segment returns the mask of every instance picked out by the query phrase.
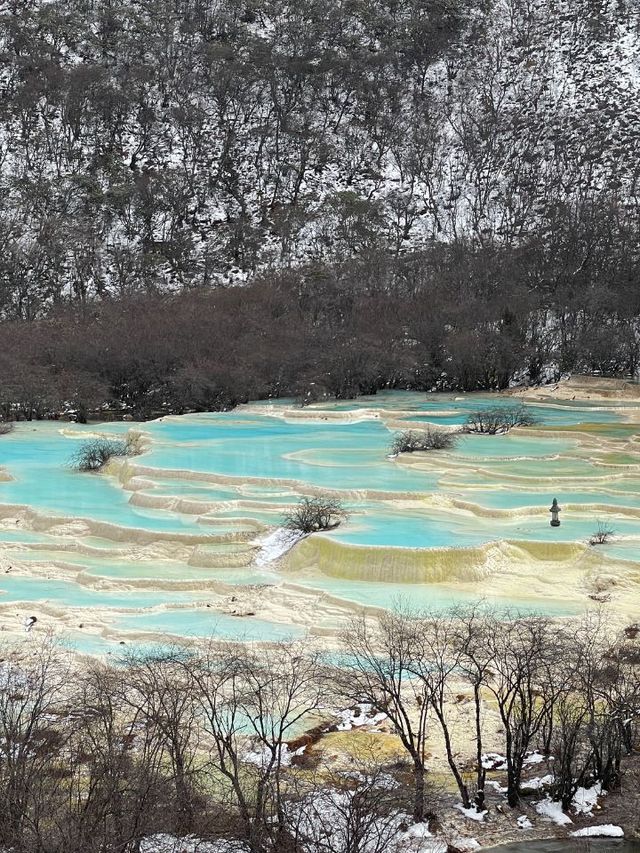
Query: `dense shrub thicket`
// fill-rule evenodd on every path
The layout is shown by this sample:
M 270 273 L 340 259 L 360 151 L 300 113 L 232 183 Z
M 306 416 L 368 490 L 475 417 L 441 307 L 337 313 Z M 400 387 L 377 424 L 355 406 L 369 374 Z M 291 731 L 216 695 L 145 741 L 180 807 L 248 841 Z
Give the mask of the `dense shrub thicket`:
M 636 375 L 640 361 L 639 317 L 640 205 L 638 198 L 638 6 L 631 2 L 516 0 L 413 0 L 400 4 L 369 0 L 283 0 L 204 3 L 200 0 L 10 1 L 0 9 L 2 80 L 0 171 L 0 317 L 3 321 L 0 360 L 0 417 L 41 418 L 63 409 L 83 421 L 95 406 L 115 401 L 114 410 L 142 415 L 229 407 L 246 398 L 288 394 L 307 402 L 325 395 L 347 397 L 386 388 L 503 389 L 513 378 L 553 377 L 566 370 Z
M 535 270 L 547 251 L 539 248 L 522 265 L 512 252 L 441 246 L 422 256 L 391 263 L 363 264 L 265 274 L 247 286 L 132 297 L 74 308 L 60 308 L 41 320 L 4 322 L 0 364 L 0 415 L 9 419 L 45 417 L 54 410 L 85 411 L 115 400 L 115 411 L 144 417 L 165 412 L 226 409 L 248 399 L 295 395 L 303 401 L 325 396 L 347 398 L 388 388 L 477 390 L 505 388 L 514 377 L 535 381 L 568 369 L 605 374 L 636 374 L 640 360 L 640 345 L 635 322 L 640 315 L 640 292 L 633 284 L 635 267 L 621 263 L 617 277 L 597 275 L 595 265 L 569 288 L 547 289 L 547 275 L 555 279 L 551 261 L 537 287 Z M 618 249 L 613 247 L 606 265 L 615 264 Z
M 83 442 L 72 457 L 70 464 L 74 468 L 81 472 L 100 471 L 112 458 L 136 455 L 140 452 L 137 441 L 131 437 L 121 439 L 114 439 L 98 438 Z

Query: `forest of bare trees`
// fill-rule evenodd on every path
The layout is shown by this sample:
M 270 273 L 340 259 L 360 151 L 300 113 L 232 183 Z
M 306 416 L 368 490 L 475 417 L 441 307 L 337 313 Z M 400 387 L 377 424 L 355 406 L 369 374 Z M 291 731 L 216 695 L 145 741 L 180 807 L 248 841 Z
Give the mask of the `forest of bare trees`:
M 138 850 L 142 839 L 157 832 L 225 839 L 248 853 L 357 853 L 393 850 L 392 841 L 414 821 L 434 820 L 446 827 L 446 812 L 457 802 L 470 809 L 525 808 L 533 793 L 527 789 L 527 757 L 536 752 L 543 756 L 550 774 L 543 793 L 568 809 L 578 788 L 599 784 L 604 792 L 618 789 L 625 771 L 625 758 L 638 748 L 640 713 L 640 650 L 633 625 L 619 638 L 610 637 L 606 613 L 596 612 L 564 624 L 541 617 L 491 612 L 481 605 L 443 614 L 388 613 L 376 619 L 355 617 L 342 636 L 340 654 L 325 655 L 309 641 L 259 646 L 210 642 L 198 647 L 131 651 L 115 663 L 88 661 L 81 665 L 52 640 L 3 649 L 0 670 L 0 845 L 20 853 L 127 853 Z M 336 729 L 341 707 L 380 718 L 397 739 L 397 755 L 356 749 L 358 733 L 353 731 L 353 753 L 338 764 L 323 749 L 323 739 Z M 450 779 L 434 783 L 427 742 L 435 737 L 443 743 Z M 485 754 L 500 753 L 503 769 L 496 774 Z M 497 714 L 500 727 L 487 726 L 487 714 Z M 460 745 L 473 732 L 469 755 Z M 489 776 L 501 784 L 489 788 Z
M 387 0 L 232 0 L 9 0 L 0 9 L 0 329 L 0 412 L 7 417 L 37 418 L 72 409 L 83 417 L 104 405 L 142 417 L 161 412 L 227 408 L 246 398 L 276 395 L 348 397 L 385 388 L 495 389 L 517 380 L 537 381 L 571 371 L 637 375 L 640 355 L 638 276 L 640 241 L 638 177 L 640 35 L 638 5 L 627 0 L 410 0 L 401 4 Z
M 322 269 L 273 273 L 244 286 L 102 301 L 85 308 L 59 307 L 43 318 L 31 321 L 6 321 L 1 325 L 3 346 L 0 355 L 0 414 L 5 419 L 42 418 L 73 409 L 80 417 L 130 414 L 140 419 L 165 413 L 227 409 L 245 400 L 292 396 L 304 403 L 327 397 L 348 398 L 388 388 L 424 390 L 495 390 L 507 387 L 511 381 L 555 379 L 567 371 L 629 376 L 637 375 L 640 355 L 636 318 L 640 313 L 634 266 L 621 266 L 616 282 L 590 268 L 567 284 L 566 279 L 538 295 L 514 274 L 503 253 L 483 250 L 452 263 L 453 250 L 438 248 L 423 258 L 406 259 L 392 268 L 382 259 L 374 269 L 352 265 L 340 271 Z M 611 266 L 616 252 L 612 237 L 611 252 L 603 245 L 601 260 Z

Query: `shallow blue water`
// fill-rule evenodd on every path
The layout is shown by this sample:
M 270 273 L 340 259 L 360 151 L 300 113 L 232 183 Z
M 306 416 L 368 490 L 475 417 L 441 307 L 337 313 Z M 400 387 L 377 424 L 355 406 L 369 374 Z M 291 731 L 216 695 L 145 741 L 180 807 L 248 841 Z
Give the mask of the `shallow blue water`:
M 414 610 L 445 611 L 455 606 L 462 606 L 477 603 L 477 596 L 470 592 L 459 591 L 436 584 L 397 584 L 381 582 L 347 580 L 333 577 L 296 580 L 296 585 L 321 590 L 332 596 L 365 605 L 390 609 L 394 608 Z M 550 601 L 545 601 L 543 605 L 539 602 L 524 597 L 500 604 L 498 600 L 494 603 L 499 607 L 507 607 L 515 612 L 532 614 L 542 612 L 546 615 L 553 616 L 570 615 L 579 611 L 574 603 Z
M 144 458 L 144 463 L 160 469 L 173 468 L 244 478 L 258 478 L 291 480 L 328 488 L 403 491 L 424 491 L 435 487 L 435 478 L 389 464 L 386 458 L 391 437 L 389 430 L 379 421 L 367 421 L 353 424 L 289 422 L 273 417 L 261 417 L 231 413 L 201 417 L 191 420 L 165 419 L 162 423 L 154 424 L 150 432 L 156 440 L 151 450 Z
M 540 507 L 550 503 L 551 490 L 547 488 L 536 491 L 518 491 L 478 489 L 466 493 L 463 499 L 488 507 L 503 509 L 510 509 L 526 507 Z M 576 491 L 559 487 L 553 493 L 552 497 L 556 497 L 561 505 L 572 504 L 576 505 L 603 504 L 613 507 L 627 507 L 635 503 L 635 498 L 623 493 L 613 493 L 608 489 L 600 492 L 595 489 L 587 491 Z
M 114 477 L 73 472 L 67 462 L 79 444 L 75 437 L 94 432 L 125 435 L 131 424 L 109 424 L 87 427 L 56 423 L 19 424 L 14 432 L 0 439 L 0 465 L 14 477 L 13 482 L 0 482 L 0 503 L 29 506 L 43 514 L 92 520 L 164 534 L 236 534 L 244 528 L 233 521 L 243 517 L 268 526 L 278 526 L 283 509 L 299 498 L 295 485 L 343 490 L 351 517 L 330 536 L 348 544 L 413 548 L 472 546 L 499 539 L 586 542 L 603 513 L 620 538 L 600 551 L 604 555 L 640 561 L 640 520 L 616 514 L 617 507 L 637 507 L 640 481 L 623 462 L 611 467 L 596 464 L 601 455 L 586 450 L 571 432 L 464 437 L 453 451 L 414 458 L 409 465 L 386 458 L 392 434 L 383 421 L 397 410 L 442 423 L 461 423 L 469 411 L 497 403 L 495 396 L 420 395 L 389 392 L 375 397 L 314 407 L 315 418 L 288 420 L 247 411 L 166 418 L 134 427 L 148 435 L 151 450 L 131 462 L 156 471 L 142 477 L 153 482 L 142 490 L 154 498 L 187 498 L 219 504 L 215 511 L 200 516 L 163 509 L 136 507 Z M 75 583 L 0 574 L 0 601 L 42 601 L 78 607 L 147 608 L 147 613 L 117 617 L 117 628 L 209 636 L 215 619 L 225 637 L 247 629 L 242 620 L 215 615 L 205 609 L 149 611 L 152 607 L 195 600 L 193 594 L 136 589 L 116 591 L 90 590 Z M 105 552 L 93 558 L 60 550 L 70 538 L 16 528 L 0 529 L 0 541 L 8 544 L 0 568 L 9 560 L 70 563 L 81 571 L 122 581 L 138 579 L 222 581 L 240 585 L 278 581 L 270 574 L 242 568 L 198 568 L 169 557 L 151 560 L 114 553 L 119 543 L 96 535 L 85 536 L 84 542 Z M 632 407 L 603 408 L 584 404 L 531 408 L 540 423 L 551 427 L 585 423 L 623 425 L 607 435 L 618 439 L 622 461 L 640 459 L 622 415 Z M 393 592 L 392 585 L 325 579 L 309 581 L 309 585 L 362 603 L 385 604 Z M 524 518 L 510 516 L 484 517 L 449 510 L 448 498 L 496 511 L 538 506 L 544 512 Z M 374 408 L 381 417 L 352 423 L 322 420 L 322 408 L 340 411 Z M 442 496 L 445 501 L 401 506 L 374 498 L 378 492 Z M 434 585 L 413 585 L 409 594 L 436 606 L 452 604 L 452 592 L 438 592 Z M 253 618 L 250 622 L 250 639 L 285 637 L 291 629 Z M 238 479 L 232 483 L 173 478 L 166 475 L 169 468 Z M 555 496 L 564 508 L 561 529 L 550 529 L 546 510 Z M 598 503 L 609 508 L 577 513 L 570 505 Z M 280 400 L 272 406 L 274 413 L 291 404 Z M 229 543 L 229 552 L 248 547 Z M 36 551 L 20 546 L 40 544 Z
M 456 456 L 484 459 L 486 458 L 511 459 L 544 457 L 548 456 L 550 451 L 550 442 L 538 436 L 527 437 L 519 435 L 508 434 L 499 436 L 481 435 L 467 435 L 461 438 L 455 449 Z M 555 437 L 552 444 L 553 455 L 564 454 L 576 449 L 575 441 Z
M 489 393 L 434 393 L 387 391 L 381 391 L 374 395 L 366 395 L 350 401 L 326 401 L 308 406 L 309 411 L 318 410 L 349 411 L 363 409 L 393 409 L 418 412 L 439 411 L 455 408 L 465 412 L 497 407 L 518 405 L 521 401 Z M 555 401 L 545 405 L 525 403 L 526 408 L 532 411 L 534 415 L 544 420 L 550 411 L 570 412 L 574 411 L 611 410 L 639 409 L 638 403 L 621 401 L 607 401 L 606 406 L 600 401 L 567 401 Z M 264 405 L 278 408 L 295 405 L 292 398 L 260 402 Z M 581 419 L 586 419 L 580 414 L 576 414 L 568 423 L 574 423 Z
M 119 617 L 116 622 L 116 626 L 128 631 L 145 631 L 170 634 L 178 636 L 203 638 L 214 637 L 225 639 L 275 641 L 299 638 L 305 634 L 304 630 L 296 626 L 281 625 L 253 617 L 238 618 L 200 608 L 196 610 L 177 610 Z
M 564 510 L 561 516 L 562 522 L 560 528 L 551 528 L 546 513 L 528 518 L 508 517 L 495 518 L 436 514 L 426 506 L 423 512 L 407 511 L 402 513 L 377 510 L 352 518 L 349 524 L 340 526 L 328 536 L 344 543 L 413 548 L 430 548 L 474 546 L 502 539 L 548 542 L 586 542 L 597 527 L 597 521 L 604 514 L 597 510 L 591 515 Z M 640 519 L 617 517 L 610 522 L 619 536 L 640 536 Z M 538 500 L 538 506 L 552 503 L 548 501 Z M 640 537 L 636 547 L 640 553 Z
M 0 482 L 0 503 L 30 506 L 44 513 L 90 519 L 131 527 L 172 532 L 200 532 L 194 519 L 133 506 L 128 503 L 129 495 L 114 485 L 109 477 L 88 473 L 78 473 L 70 467 L 69 462 L 78 446 L 77 440 L 61 435 L 61 424 L 42 422 L 35 425 L 18 425 L 12 433 L 3 437 L 0 446 L 0 463 L 15 479 L 10 482 Z M 104 431 L 126 433 L 129 426 L 108 424 Z M 82 432 L 81 428 L 66 424 L 73 431 Z
M 622 418 L 610 409 L 604 410 L 592 408 L 562 407 L 527 405 L 526 409 L 535 419 L 536 425 L 540 427 L 575 424 L 579 422 L 586 423 L 610 423 Z M 485 408 L 485 401 L 465 403 L 459 403 L 455 404 L 459 410 L 456 414 L 446 413 L 439 414 L 438 410 L 434 408 L 431 414 L 411 416 L 405 419 L 409 420 L 431 422 L 444 425 L 463 425 L 468 415 Z M 503 403 L 497 404 L 493 402 L 490 407 L 507 407 L 510 403 Z
M 71 607 L 140 608 L 174 604 L 191 600 L 194 596 L 180 592 L 161 592 L 150 590 L 130 590 L 122 591 L 100 590 L 85 587 L 72 581 L 2 574 L 0 578 L 0 605 L 7 600 L 27 602 L 39 601 L 54 604 L 61 602 Z

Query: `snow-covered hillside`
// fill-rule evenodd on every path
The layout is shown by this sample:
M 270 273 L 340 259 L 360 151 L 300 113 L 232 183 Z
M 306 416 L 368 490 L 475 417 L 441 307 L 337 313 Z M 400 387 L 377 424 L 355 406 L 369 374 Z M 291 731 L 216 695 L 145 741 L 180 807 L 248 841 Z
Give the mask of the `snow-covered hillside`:
M 332 263 L 382 250 L 395 256 L 453 239 L 512 244 L 554 232 L 565 211 L 604 200 L 637 213 L 640 128 L 640 8 L 631 0 L 418 0 L 401 4 L 380 0 L 272 0 L 268 2 L 129 0 L 106 4 L 63 0 L 6 3 L 0 21 L 2 94 L 0 152 L 2 310 L 6 316 L 32 317 L 61 296 L 119 295 L 141 287 L 169 288 L 245 280 L 258 269 L 315 263 Z

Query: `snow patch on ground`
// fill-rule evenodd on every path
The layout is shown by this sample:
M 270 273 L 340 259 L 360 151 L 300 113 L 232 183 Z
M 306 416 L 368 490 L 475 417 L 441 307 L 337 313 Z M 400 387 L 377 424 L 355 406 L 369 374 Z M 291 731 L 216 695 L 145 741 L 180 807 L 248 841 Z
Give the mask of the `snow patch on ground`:
M 507 770 L 507 758 L 497 753 L 487 753 L 481 756 L 482 764 L 482 768 L 490 770 Z
M 372 786 L 384 790 L 393 790 L 399 787 L 400 784 L 394 777 L 387 773 L 381 773 L 372 780 L 364 774 L 359 771 L 347 771 L 342 774 L 345 778 L 352 779 L 356 781 L 364 782 L 371 781 Z
M 527 780 L 522 783 L 522 789 L 539 790 L 544 787 L 553 783 L 555 777 L 551 774 L 548 774 L 542 777 L 537 777 Z
M 574 796 L 572 803 L 574 810 L 578 813 L 587 815 L 591 815 L 595 806 L 597 805 L 598 799 L 603 794 L 600 782 L 589 788 L 578 788 Z
M 481 848 L 480 843 L 474 838 L 454 838 L 451 842 L 451 846 L 461 853 L 471 853 Z
M 544 817 L 548 818 L 558 825 L 561 826 L 571 824 L 574 822 L 564 813 L 560 802 L 552 801 L 548 796 L 546 799 L 540 802 L 535 805 L 536 812 Z
M 533 825 L 529 818 L 526 815 L 522 815 L 517 818 L 517 825 L 520 830 L 527 830 L 533 828 Z
M 624 830 L 619 826 L 611 824 L 602 825 L 586 827 L 571 833 L 571 837 L 624 837 Z
M 406 832 L 399 833 L 398 840 L 394 847 L 394 852 L 401 853 L 446 853 L 448 846 L 445 842 L 435 838 L 429 830 L 428 823 L 416 823 L 410 826 Z
M 243 756 L 243 760 L 247 763 L 262 767 L 267 766 L 272 759 L 272 752 L 267 746 L 262 746 L 249 751 Z M 280 751 L 280 765 L 284 767 L 290 766 L 293 758 L 303 754 L 306 747 L 304 746 L 293 752 L 289 750 L 287 744 L 282 744 Z
M 263 566 L 275 561 L 286 553 L 299 541 L 306 537 L 303 533 L 282 528 L 278 528 L 264 537 L 255 541 L 261 546 L 254 560 L 256 566 Z
M 544 762 L 547 758 L 539 752 L 535 751 L 530 754 L 526 756 L 523 762 L 524 765 L 528 765 L 537 764 Z
M 379 724 L 387 719 L 387 715 L 382 712 L 373 713 L 373 706 L 365 703 L 335 713 L 342 720 L 337 726 L 337 731 L 346 731 L 364 726 L 374 726 Z
M 455 808 L 459 810 L 464 816 L 471 820 L 478 822 L 483 822 L 487 813 L 486 810 L 478 812 L 475 807 L 466 808 L 461 804 L 456 804 Z

